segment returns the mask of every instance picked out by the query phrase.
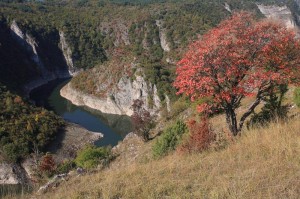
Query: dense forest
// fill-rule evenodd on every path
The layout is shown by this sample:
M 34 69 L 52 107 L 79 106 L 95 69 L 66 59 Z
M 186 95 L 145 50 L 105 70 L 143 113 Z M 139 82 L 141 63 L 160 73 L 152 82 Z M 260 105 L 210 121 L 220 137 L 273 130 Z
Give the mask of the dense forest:
M 28 102 L 24 101 L 21 97 L 7 90 L 7 88 L 1 84 L 0 85 L 0 154 L 4 159 L 12 162 L 16 162 L 32 153 L 36 153 L 42 151 L 53 138 L 54 140 L 57 131 L 64 126 L 64 121 L 53 113 L 41 108 L 35 107 Z

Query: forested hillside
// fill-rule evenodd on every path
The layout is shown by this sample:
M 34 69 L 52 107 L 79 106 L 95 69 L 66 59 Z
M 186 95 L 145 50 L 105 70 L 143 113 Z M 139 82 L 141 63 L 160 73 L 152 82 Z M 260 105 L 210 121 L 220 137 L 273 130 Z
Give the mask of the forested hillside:
M 59 189 L 56 195 L 50 192 L 49 197 L 80 197 L 127 198 L 152 196 L 156 198 L 184 196 L 209 198 L 257 196 L 262 198 L 283 192 L 292 197 L 298 195 L 297 176 L 293 178 L 299 166 L 297 157 L 299 133 L 295 131 L 299 125 L 297 120 L 300 91 L 296 88 L 294 94 L 288 89 L 299 86 L 299 75 L 298 71 L 300 43 L 295 35 L 299 36 L 300 2 L 295 0 L 102 0 L 1 0 L 0 5 L 0 162 L 21 163 L 32 154 L 40 154 L 66 125 L 63 119 L 51 112 L 35 106 L 29 98 L 32 90 L 53 80 L 72 78 L 60 91 L 61 95 L 79 106 L 88 106 L 106 113 L 131 116 L 134 132 L 115 148 L 89 146 L 76 153 L 77 148 L 72 150 L 71 160 L 56 162 L 49 153 L 34 164 L 47 173 L 39 173 L 41 182 L 57 172 L 67 173 L 76 166 L 99 173 L 95 179 L 90 176 L 71 179 L 76 191 L 66 191 L 68 184 Z M 280 175 L 275 175 L 282 168 L 283 178 L 289 180 L 281 187 L 276 189 L 276 183 Z M 212 186 L 219 178 L 223 184 L 217 190 Z M 94 185 L 78 187 L 79 178 L 82 184 L 88 181 Z M 277 15 L 268 22 L 262 18 Z M 261 188 L 266 182 L 273 187 Z M 287 30 L 286 26 L 294 27 L 295 31 Z M 115 173 L 113 168 L 125 168 Z M 288 168 L 293 168 L 293 175 L 289 174 Z M 269 122 L 280 121 L 280 126 Z M 260 125 L 270 125 L 271 130 Z M 292 134 L 281 133 L 286 129 Z M 286 124 L 291 119 L 291 127 Z M 259 139 L 261 133 L 265 140 Z M 277 18 L 283 21 L 277 24 Z M 270 166 L 271 170 L 263 170 Z
M 62 32 L 70 49 L 72 64 L 78 70 L 92 68 L 100 65 L 104 62 L 113 60 L 117 57 L 125 55 L 134 57 L 127 60 L 126 64 L 136 63 L 143 68 L 147 79 L 158 87 L 161 99 L 166 94 L 173 95 L 174 91 L 169 87 L 173 80 L 174 64 L 189 42 L 197 38 L 230 14 L 228 7 L 232 11 L 239 9 L 245 9 L 254 11 L 260 16 L 256 3 L 289 4 L 293 9 L 297 5 L 292 1 L 253 0 L 243 1 L 232 0 L 224 1 L 197 1 L 159 0 L 155 1 L 103 0 L 98 1 L 94 0 L 54 1 L 0 1 L 2 39 L 9 37 L 8 30 L 3 31 L 15 21 L 22 31 L 36 40 L 40 58 L 47 69 L 56 70 L 51 68 L 62 68 L 66 65 L 61 54 L 63 49 L 56 47 L 60 45 L 60 36 Z M 11 61 L 1 64 L 1 74 L 5 74 L 1 80 L 8 82 L 9 79 L 18 81 L 10 81 L 9 84 L 22 84 L 30 82 L 30 78 L 39 76 L 39 72 L 32 67 L 20 67 L 20 65 L 36 65 L 27 57 L 25 52 L 18 52 L 11 46 L 18 46 L 12 41 L 7 44 L 3 40 L 0 49 L 7 49 L 1 55 L 3 61 L 9 57 L 23 56 L 18 59 L 23 64 L 18 64 Z M 18 78 L 4 66 L 8 64 L 14 69 Z M 117 63 L 102 66 L 112 71 Z M 96 80 L 90 85 L 101 83 Z M 94 89 L 87 86 L 87 91 Z M 76 83 L 82 83 L 80 78 Z M 17 72 L 23 70 L 21 74 Z
M 223 1 L 218 0 L 210 1 L 148 0 L 133 1 L 125 0 L 92 0 L 60 1 L 56 0 L 46 1 L 0 1 L 0 82 L 6 86 L 12 93 L 17 92 L 21 94 L 24 89 L 30 90 L 36 83 L 44 79 L 49 80 L 67 76 L 68 71 L 82 71 L 79 75 L 74 78 L 71 83 L 75 88 L 87 93 L 100 97 L 108 95 L 110 90 L 118 83 L 119 79 L 125 76 L 134 80 L 136 74 L 142 75 L 150 85 L 156 85 L 160 100 L 165 101 L 165 97 L 169 96 L 172 101 L 176 99 L 176 90 L 171 86 L 174 80 L 175 65 L 190 42 L 198 38 L 236 10 L 245 9 L 256 13 L 258 17 L 262 17 L 256 5 L 258 3 L 288 5 L 294 11 L 298 10 L 297 4 L 293 1 L 250 0 L 244 1 L 233 0 Z M 2 88 L 1 94 L 8 99 Z M 148 103 L 152 103 L 153 99 L 149 99 Z
M 53 113 L 41 108 L 36 108 L 28 102 L 23 100 L 21 97 L 8 91 L 6 87 L 1 84 L 0 85 L 0 157 L 1 157 L 10 162 L 17 162 L 27 157 L 32 153 L 42 151 L 55 137 L 58 130 L 63 128 L 64 124 L 64 121 Z

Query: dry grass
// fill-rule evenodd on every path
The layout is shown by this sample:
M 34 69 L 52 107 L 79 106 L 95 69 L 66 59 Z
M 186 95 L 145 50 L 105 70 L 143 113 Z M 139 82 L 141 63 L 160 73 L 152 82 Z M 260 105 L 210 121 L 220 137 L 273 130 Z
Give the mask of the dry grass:
M 108 169 L 96 174 L 75 178 L 63 184 L 53 192 L 37 197 L 44 198 L 160 198 L 300 198 L 300 122 L 295 119 L 286 124 L 272 124 L 267 128 L 257 129 L 243 132 L 243 135 L 225 149 L 218 151 L 209 151 L 201 154 L 183 155 L 174 154 L 160 160 L 157 160 L 146 163 L 135 163 L 130 166 L 119 168 L 119 170 L 112 170 Z

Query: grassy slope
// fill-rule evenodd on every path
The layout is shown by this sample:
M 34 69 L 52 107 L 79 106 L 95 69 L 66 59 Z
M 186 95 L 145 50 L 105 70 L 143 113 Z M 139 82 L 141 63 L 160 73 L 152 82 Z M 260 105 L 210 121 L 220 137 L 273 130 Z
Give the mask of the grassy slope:
M 300 120 L 296 118 L 285 124 L 272 124 L 268 127 L 244 132 L 243 135 L 223 150 L 206 152 L 201 154 L 184 155 L 174 154 L 160 160 L 156 160 L 145 163 L 136 163 L 127 167 L 123 167 L 117 170 L 108 170 L 89 176 L 78 177 L 63 184 L 54 192 L 46 194 L 41 198 L 297 198 L 300 194 Z

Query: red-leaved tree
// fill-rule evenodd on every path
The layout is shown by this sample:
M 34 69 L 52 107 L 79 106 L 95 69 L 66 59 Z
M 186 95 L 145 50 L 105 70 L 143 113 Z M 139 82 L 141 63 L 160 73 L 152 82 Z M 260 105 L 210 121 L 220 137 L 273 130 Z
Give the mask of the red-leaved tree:
M 295 34 L 293 30 L 287 29 L 280 24 L 266 20 L 256 21 L 251 13 L 241 12 L 235 14 L 208 32 L 198 41 L 191 44 L 189 49 L 181 61 L 178 62 L 177 75 L 174 85 L 178 90 L 178 94 L 185 94 L 191 97 L 191 100 L 207 98 L 206 102 L 198 106 L 198 112 L 209 112 L 213 110 L 220 109 L 226 113 L 226 120 L 231 132 L 236 135 L 240 132 L 246 119 L 263 99 L 267 95 L 271 92 L 275 92 L 277 87 L 283 84 L 287 84 L 295 80 L 294 71 L 299 70 L 300 56 L 300 44 L 299 40 L 295 38 Z M 241 100 L 247 96 L 254 96 L 254 101 L 242 115 L 238 122 L 236 113 L 236 109 L 240 106 Z

